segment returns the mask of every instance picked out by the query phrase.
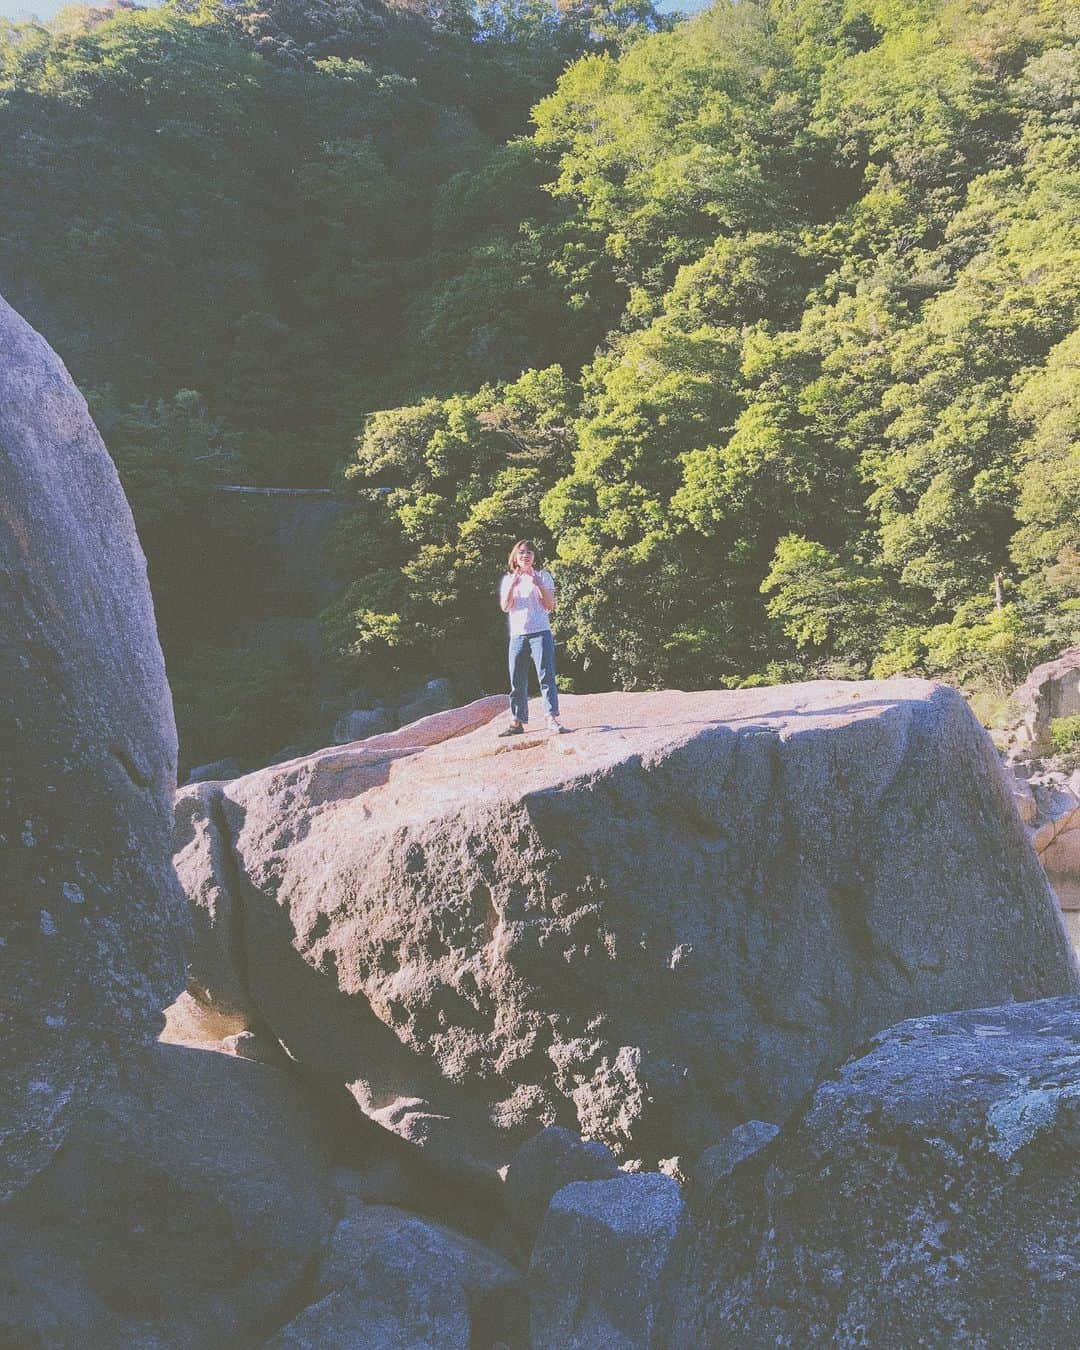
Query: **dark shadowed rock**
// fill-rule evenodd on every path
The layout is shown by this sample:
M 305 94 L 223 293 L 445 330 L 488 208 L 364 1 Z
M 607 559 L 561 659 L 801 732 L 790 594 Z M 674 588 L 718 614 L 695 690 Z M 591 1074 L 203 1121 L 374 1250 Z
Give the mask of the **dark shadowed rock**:
M 706 1197 L 719 1184 L 731 1176 L 737 1167 L 771 1142 L 779 1134 L 779 1127 L 774 1124 L 755 1120 L 745 1122 L 734 1129 L 720 1142 L 703 1151 L 693 1167 L 690 1182 L 691 1191 L 695 1196 Z
M 635 1174 L 602 1181 L 572 1183 L 555 1194 L 534 1245 L 529 1271 L 531 1344 L 535 1350 L 642 1350 L 650 1345 L 659 1308 L 661 1288 L 684 1214 L 684 1203 L 677 1182 L 660 1174 Z
M 392 730 L 393 723 L 390 713 L 384 708 L 379 708 L 353 709 L 343 714 L 334 724 L 331 735 L 331 741 L 336 744 L 344 744 Z
M 745 1163 L 695 1211 L 685 1264 L 671 1291 L 665 1344 L 675 1347 L 699 1345 L 881 1347 L 1009 1346 L 1014 1350 L 1074 1346 L 1080 1318 L 1080 1268 L 1076 1217 L 1080 1193 L 1080 1000 L 1068 998 L 907 1020 L 876 1038 L 867 1052 L 820 1086 L 805 1113 L 791 1122 L 774 1145 Z
M 596 1141 L 585 1141 L 571 1131 L 554 1125 L 541 1131 L 519 1149 L 510 1161 L 505 1180 L 504 1204 L 517 1238 L 526 1254 L 531 1251 L 536 1234 L 553 1195 L 571 1182 L 607 1179 L 619 1175 L 618 1165 L 611 1150 Z
M 278 1350 L 417 1350 L 421 1347 L 456 1348 L 522 1345 L 528 1317 L 523 1275 L 486 1247 L 445 1227 L 387 1206 L 356 1204 L 337 1227 L 315 1277 L 315 1301 L 268 1343 Z
M 180 933 L 188 920 L 168 855 L 177 759 L 175 729 L 143 557 L 116 473 L 80 395 L 55 352 L 0 298 L 0 746 L 0 986 L 0 1064 L 0 1198 L 25 1181 L 49 1158 L 83 1108 L 114 1081 L 119 1064 L 161 1029 L 161 1010 L 184 987 Z
M 219 811 L 220 791 L 218 783 L 207 782 L 188 785 L 176 792 L 173 845 L 175 870 L 189 901 L 192 932 L 187 948 L 189 992 L 215 1014 L 246 1024 L 253 1014 L 247 989 L 241 929 L 242 911 L 232 895 L 235 887 L 230 884 L 231 850 Z
M 453 707 L 453 687 L 448 679 L 439 678 L 430 680 L 410 699 L 400 705 L 397 712 L 398 724 L 403 727 L 418 720 L 449 709 Z
M 0 1343 L 124 1350 L 132 1346 L 183 1346 L 186 1350 L 258 1343 L 294 1309 L 308 1269 L 331 1230 L 329 1167 L 317 1128 L 290 1078 L 273 1069 L 225 1056 L 160 1045 L 138 1056 L 125 1087 L 116 1089 L 80 1118 L 57 1156 L 0 1213 Z
M 495 698 L 350 747 L 321 752 L 221 786 L 219 811 L 234 859 L 224 883 L 242 908 L 248 990 L 254 1007 L 297 1060 L 332 1083 L 345 1084 L 369 1116 L 428 1149 L 499 1165 L 536 1129 L 558 1122 L 646 1164 L 697 1155 L 724 1131 L 754 1115 L 781 1120 L 818 1079 L 875 1030 L 918 1012 L 1075 991 L 1079 979 L 1058 911 L 1008 794 L 994 749 L 957 693 L 919 680 L 820 683 L 731 692 L 569 696 L 564 713 L 573 735 L 500 741 L 486 724 L 504 704 Z
M 229 780 L 240 775 L 242 767 L 239 761 L 233 758 L 225 758 L 192 768 L 188 775 L 187 782 L 191 784 L 204 782 Z

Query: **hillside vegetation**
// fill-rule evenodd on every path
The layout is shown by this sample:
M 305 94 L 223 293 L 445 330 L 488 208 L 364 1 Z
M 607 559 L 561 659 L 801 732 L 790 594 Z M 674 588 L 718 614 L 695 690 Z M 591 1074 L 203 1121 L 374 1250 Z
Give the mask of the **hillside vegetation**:
M 358 507 L 337 554 L 350 588 L 326 621 L 335 648 L 359 680 L 450 673 L 467 685 L 500 687 L 502 658 L 493 590 L 510 540 L 538 536 L 561 583 L 558 634 L 573 687 L 717 686 L 811 675 L 923 671 L 1001 687 L 1080 631 L 1080 99 L 1075 12 L 1067 0 L 723 0 L 671 29 L 649 7 L 522 4 L 415 11 L 335 5 L 178 6 L 91 23 L 7 27 L 0 41 L 0 284 L 72 359 L 144 516 L 192 477 L 240 471 L 266 482 L 337 482 Z
M 1065 3 L 797 3 L 719 5 L 676 31 L 643 39 L 620 57 L 579 60 L 534 111 L 536 131 L 494 159 L 548 163 L 548 193 L 570 213 L 554 227 L 528 219 L 512 234 L 493 225 L 474 253 L 498 261 L 546 228 L 547 274 L 562 283 L 574 316 L 602 316 L 608 335 L 589 364 L 549 366 L 511 382 L 378 414 L 369 419 L 345 478 L 370 510 L 353 593 L 339 615 L 339 641 L 363 661 L 426 659 L 432 645 L 472 658 L 462 632 L 494 642 L 489 590 L 502 539 L 542 527 L 564 589 L 560 630 L 580 687 L 702 686 L 811 673 L 866 675 L 917 669 L 1006 685 L 1041 653 L 1067 642 L 1080 625 L 1080 333 L 1080 189 L 1075 35 Z M 510 347 L 520 317 L 510 289 L 488 317 Z

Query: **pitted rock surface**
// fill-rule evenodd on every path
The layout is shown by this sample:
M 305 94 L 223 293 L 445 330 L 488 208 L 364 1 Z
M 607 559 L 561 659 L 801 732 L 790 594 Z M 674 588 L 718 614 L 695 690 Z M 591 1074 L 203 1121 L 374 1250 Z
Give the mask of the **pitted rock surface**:
M 83 1109 L 108 1087 L 133 1048 L 158 1035 L 162 1009 L 184 986 L 180 936 L 189 919 L 170 861 L 172 799 L 176 781 L 176 739 L 170 695 L 156 631 L 144 557 L 112 462 L 68 373 L 44 341 L 0 298 L 0 747 L 0 1064 L 0 1199 L 45 1164 Z
M 301 1065 L 349 1089 L 368 1115 L 416 1142 L 466 1159 L 502 1163 L 520 1140 L 548 1123 L 562 1124 L 647 1167 L 674 1155 L 694 1155 L 746 1118 L 783 1120 L 799 1097 L 865 1038 L 906 1015 L 1076 991 L 1080 984 L 1059 913 L 1012 803 L 992 745 L 956 692 L 919 680 L 824 682 L 745 691 L 568 696 L 563 712 L 573 734 L 496 739 L 490 720 L 505 702 L 492 698 L 385 736 L 278 765 L 214 789 L 231 852 L 233 902 L 240 905 L 250 1003 Z
M 1075 1344 L 1080 1311 L 1080 1264 L 1076 1241 L 1076 1211 L 1080 1198 L 1080 999 L 1066 998 L 914 1019 L 892 1027 L 818 1089 L 804 1114 L 790 1121 L 779 1137 L 695 1203 L 681 1268 L 669 1284 L 659 1343 L 673 1348 L 692 1345 L 877 1347 L 900 1350 L 913 1346 L 1063 1347 Z

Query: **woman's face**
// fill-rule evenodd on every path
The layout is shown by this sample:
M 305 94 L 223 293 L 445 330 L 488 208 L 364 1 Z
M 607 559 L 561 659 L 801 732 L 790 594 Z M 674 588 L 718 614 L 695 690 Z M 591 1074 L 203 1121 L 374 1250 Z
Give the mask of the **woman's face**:
M 523 570 L 530 568 L 533 564 L 535 555 L 529 547 L 521 546 L 516 552 L 515 559 L 517 567 Z

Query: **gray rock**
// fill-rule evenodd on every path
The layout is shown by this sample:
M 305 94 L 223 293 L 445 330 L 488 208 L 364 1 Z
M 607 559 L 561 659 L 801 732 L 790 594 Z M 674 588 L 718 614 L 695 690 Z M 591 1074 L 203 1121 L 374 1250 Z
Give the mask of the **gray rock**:
M 318 1269 L 315 1286 L 316 1300 L 267 1344 L 275 1350 L 320 1350 L 330 1346 L 361 1350 L 438 1350 L 521 1343 L 527 1309 L 522 1275 L 488 1248 L 447 1228 L 385 1205 L 360 1205 L 339 1224 Z
M 555 1194 L 538 1234 L 529 1269 L 531 1346 L 536 1350 L 619 1350 L 650 1346 L 653 1338 L 662 1285 L 684 1214 L 684 1204 L 677 1182 L 658 1174 L 637 1174 L 601 1181 L 572 1183 Z
M 214 797 L 200 808 L 207 819 L 225 821 L 228 847 L 219 854 L 203 849 L 204 872 L 185 872 L 187 889 L 198 912 L 204 892 L 227 895 L 239 922 L 204 928 L 220 945 L 215 959 L 228 971 L 243 971 L 252 1002 L 251 1019 L 258 1015 L 311 1075 L 333 1091 L 345 1084 L 376 1122 L 432 1152 L 462 1179 L 487 1188 L 493 1201 L 499 1180 L 490 1168 L 484 1177 L 471 1162 L 473 1138 L 483 1140 L 493 1132 L 483 1106 L 470 1101 L 400 1043 L 392 1027 L 380 1021 L 362 997 L 343 997 L 335 981 L 305 964 L 286 935 L 288 917 L 275 906 L 264 907 L 260 892 L 251 888 L 237 844 L 239 822 L 248 818 L 249 808 L 233 795 L 233 786 L 216 785 L 199 790 Z M 487 725 L 504 707 L 505 699 L 495 697 L 425 719 L 418 725 L 262 773 L 271 775 L 288 798 L 296 774 L 306 782 L 312 770 L 319 780 L 314 793 L 332 798 L 363 783 L 383 783 L 395 766 L 418 755 L 426 747 Z M 283 826 L 276 788 L 273 805 L 252 802 L 251 825 L 272 829 L 284 846 L 291 827 Z M 243 934 L 242 951 L 230 945 L 233 933 Z M 235 976 L 228 974 L 225 981 L 233 988 Z
M 189 901 L 191 927 L 187 950 L 187 991 L 213 1012 L 247 1027 L 255 1019 L 248 990 L 241 928 L 243 915 L 230 886 L 231 859 L 229 838 L 220 811 L 221 792 L 218 783 L 199 783 L 184 787 L 176 793 L 173 843 L 175 871 Z
M 1080 1265 L 1076 1240 L 1080 1182 L 1080 1000 L 1071 997 L 908 1020 L 876 1037 L 866 1053 L 821 1085 L 803 1114 L 788 1123 L 778 1144 L 740 1168 L 691 1222 L 685 1261 L 670 1285 L 664 1343 L 673 1347 L 705 1345 L 878 1347 L 899 1350 L 912 1346 L 1063 1347 L 1075 1344 L 1080 1315 Z
M 399 1158 L 373 1157 L 360 1165 L 348 1167 L 341 1166 L 334 1169 L 334 1185 L 342 1196 L 371 1205 L 375 1204 L 390 1205 L 408 1209 L 419 1209 L 421 1199 L 415 1177 Z
M 530 1252 L 542 1219 L 554 1194 L 571 1182 L 607 1179 L 620 1175 L 617 1162 L 608 1147 L 594 1141 L 587 1142 L 569 1130 L 554 1125 L 541 1131 L 518 1150 L 510 1161 L 505 1180 L 504 1202 L 512 1227 L 525 1253 Z
M 831 1067 L 880 1028 L 917 1012 L 1075 991 L 1080 981 L 1056 904 L 1014 809 L 995 751 L 958 693 L 920 681 L 829 682 L 745 691 L 568 696 L 564 711 L 572 736 L 501 742 L 489 725 L 505 705 L 498 696 L 396 732 L 245 777 L 219 788 L 240 900 L 252 1003 L 294 1057 L 333 1086 L 344 1084 L 373 1120 L 464 1165 L 502 1166 L 524 1139 L 555 1119 L 649 1168 L 674 1157 L 696 1157 L 725 1130 L 761 1114 L 779 1122 Z
M 779 1127 L 771 1123 L 753 1120 L 737 1126 L 725 1139 L 705 1150 L 694 1165 L 690 1183 L 694 1195 L 703 1198 L 708 1196 L 715 1186 L 731 1177 L 736 1168 L 770 1143 L 779 1134 Z
M 51 1157 L 82 1110 L 114 1082 L 119 1068 L 137 1046 L 155 1038 L 162 1025 L 161 1009 L 184 987 L 181 935 L 188 918 L 168 857 L 177 751 L 171 700 L 156 632 L 144 557 L 114 468 L 70 375 L 48 345 L 0 298 L 0 746 L 0 898 L 4 999 L 0 1109 L 0 1200 L 26 1181 Z
M 354 709 L 343 714 L 334 724 L 331 739 L 334 744 L 344 744 L 392 730 L 393 725 L 390 715 L 384 708 L 371 708 L 369 709 Z
M 290 1078 L 269 1068 L 221 1055 L 158 1045 L 133 1062 L 129 1082 L 84 1114 L 53 1161 L 0 1212 L 0 1340 L 6 1345 L 93 1346 L 97 1350 L 125 1350 L 132 1346 L 183 1346 L 187 1350 L 257 1343 L 287 1316 L 308 1268 L 331 1231 L 329 1167 L 318 1131 Z
M 190 770 L 187 780 L 187 785 L 213 781 L 227 781 L 239 776 L 242 772 L 240 761 L 234 758 L 225 758 L 198 766 Z
M 430 715 L 450 709 L 454 706 L 453 686 L 448 679 L 434 679 L 427 682 L 423 688 L 411 699 L 406 700 L 398 709 L 398 725 L 405 726 Z
M 1038 753 L 1050 747 L 1050 724 L 1058 718 L 1080 714 L 1080 645 L 1068 649 L 1055 659 L 1034 669 L 1023 684 L 1012 695 L 1021 710 L 1024 732 L 1030 752 Z
M 1022 822 L 1026 825 L 1032 825 L 1038 813 L 1038 808 L 1033 791 L 1025 778 L 1011 775 L 1010 786 L 1016 806 Z

